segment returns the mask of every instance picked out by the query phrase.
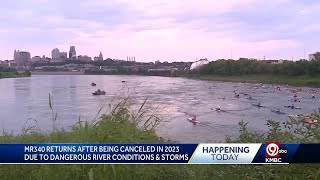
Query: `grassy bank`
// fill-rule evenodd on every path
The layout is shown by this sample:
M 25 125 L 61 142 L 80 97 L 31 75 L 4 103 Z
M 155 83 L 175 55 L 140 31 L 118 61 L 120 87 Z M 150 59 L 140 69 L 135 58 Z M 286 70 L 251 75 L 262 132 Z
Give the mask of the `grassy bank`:
M 180 77 L 186 77 L 196 79 L 205 80 L 216 81 L 237 82 L 258 83 L 279 84 L 295 86 L 320 87 L 320 75 L 314 76 L 294 76 L 272 75 L 247 75 L 231 76 L 225 75 L 227 76 L 217 75 L 207 75 L 185 74 L 179 74 Z
M 0 165 L 0 179 L 87 179 L 91 180 L 96 179 L 182 179 L 267 179 L 320 179 L 320 165 L 308 165 L 303 165 L 234 165 Z M 0 143 L 88 143 L 145 143 L 164 142 L 156 136 L 154 128 L 160 121 L 152 115 L 146 115 L 143 107 L 136 113 L 130 113 L 128 106 L 126 99 L 113 108 L 111 112 L 104 115 L 98 120 L 93 122 L 80 122 L 75 124 L 71 132 L 56 129 L 49 134 L 45 134 L 38 130 L 30 128 L 26 128 L 20 135 L 16 136 L 9 134 L 4 134 L 0 139 Z M 227 142 L 264 142 L 267 140 L 279 140 L 282 142 L 296 142 L 319 143 L 320 139 L 320 133 L 318 125 L 306 128 L 304 125 L 298 122 L 288 122 L 285 129 L 280 128 L 282 125 L 276 122 L 268 121 L 268 127 L 271 133 L 267 134 L 259 134 L 247 131 L 245 122 L 239 123 L 241 135 L 237 139 L 233 140 L 227 139 Z M 299 138 L 293 135 L 298 133 L 302 135 Z M 147 119 L 146 123 L 140 124 Z
M 14 71 L 12 72 L 0 72 L 0 79 L 3 78 L 10 78 L 23 77 L 27 77 L 31 76 L 31 73 L 29 71 L 21 72 Z

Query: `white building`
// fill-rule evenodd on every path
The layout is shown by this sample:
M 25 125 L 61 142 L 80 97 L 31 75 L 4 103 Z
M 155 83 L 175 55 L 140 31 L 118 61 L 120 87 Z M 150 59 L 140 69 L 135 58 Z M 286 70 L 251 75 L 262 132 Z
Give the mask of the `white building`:
M 52 59 L 59 59 L 60 57 L 60 52 L 58 48 L 56 48 L 52 50 Z
M 31 59 L 31 54 L 29 52 L 16 50 L 14 52 L 14 61 L 19 65 L 24 65 L 28 64 L 28 63 Z
M 206 64 L 207 64 L 210 62 L 206 59 L 201 59 L 195 62 L 191 65 L 190 70 L 198 69 L 199 68 Z
M 135 62 L 135 57 L 131 57 L 127 56 L 127 61 L 131 61 Z

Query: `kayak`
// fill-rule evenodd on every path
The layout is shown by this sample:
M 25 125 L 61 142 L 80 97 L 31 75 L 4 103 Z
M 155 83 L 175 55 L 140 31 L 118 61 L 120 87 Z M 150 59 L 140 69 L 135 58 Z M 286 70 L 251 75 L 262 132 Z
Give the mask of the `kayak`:
M 290 99 L 287 101 L 296 102 L 302 102 L 300 100 Z
M 312 117 L 310 115 L 306 115 L 300 114 L 302 115 L 289 115 L 287 116 L 291 119 L 293 119 L 297 121 L 301 121 L 306 119 L 310 119 Z
M 301 107 L 297 107 L 289 106 L 285 106 L 283 107 L 294 109 L 301 109 Z
M 311 117 L 311 114 L 299 114 L 297 115 L 288 115 L 295 118 L 304 118 Z
M 107 92 L 103 91 L 100 92 L 97 91 L 91 94 L 96 95 L 105 95 L 106 93 Z
M 226 112 L 226 110 L 219 109 L 215 108 L 215 111 L 222 112 Z
M 261 107 L 265 107 L 257 104 L 253 104 L 252 105 L 260 108 Z
M 278 114 L 285 114 L 285 113 L 280 111 L 280 112 L 274 109 L 273 109 L 270 111 Z
M 251 98 L 247 98 L 247 100 L 256 100 L 258 99 Z
M 304 123 L 309 124 L 313 124 L 319 121 L 312 119 L 306 119 L 305 118 Z
M 197 120 L 193 121 L 192 118 L 191 118 L 186 119 L 190 122 L 195 123 L 201 123 Z

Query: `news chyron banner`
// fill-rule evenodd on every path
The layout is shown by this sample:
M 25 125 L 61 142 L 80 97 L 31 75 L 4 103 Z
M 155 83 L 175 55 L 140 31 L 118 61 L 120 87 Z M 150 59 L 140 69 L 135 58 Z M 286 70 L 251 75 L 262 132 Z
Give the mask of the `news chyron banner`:
M 3 164 L 276 164 L 303 163 L 320 163 L 320 144 L 282 144 L 278 142 L 268 142 L 265 144 L 184 144 L 0 144 L 0 163 Z

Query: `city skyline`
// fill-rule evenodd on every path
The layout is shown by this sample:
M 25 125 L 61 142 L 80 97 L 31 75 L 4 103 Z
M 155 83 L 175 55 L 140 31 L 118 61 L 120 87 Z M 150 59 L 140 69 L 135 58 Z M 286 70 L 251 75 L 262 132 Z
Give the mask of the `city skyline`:
M 264 58 L 269 59 L 308 59 L 308 55 L 320 50 L 318 43 L 320 27 L 315 21 L 320 14 L 317 10 L 320 6 L 320 2 L 291 0 L 277 0 L 270 2 L 263 2 L 251 0 L 231 0 L 226 2 L 209 0 L 191 1 L 181 2 L 177 0 L 163 2 L 152 0 L 144 0 L 137 2 L 114 0 L 109 1 L 95 0 L 83 2 L 71 0 L 66 2 L 60 0 L 54 1 L 36 0 L 4 2 L 0 8 L 1 12 L 0 35 L 2 39 L 0 46 L 0 60 L 13 59 L 12 52 L 16 49 L 30 52 L 32 56 L 44 56 L 51 57 L 51 51 L 56 48 L 63 52 L 68 52 L 71 45 L 76 46 L 76 55 L 87 55 L 91 57 L 97 56 L 101 50 L 105 58 L 126 59 L 128 54 L 135 56 L 137 60 L 144 62 L 158 60 L 192 60 L 204 58 L 210 59 L 247 57 L 260 59 Z M 80 12 L 71 11 L 68 7 L 72 7 Z

